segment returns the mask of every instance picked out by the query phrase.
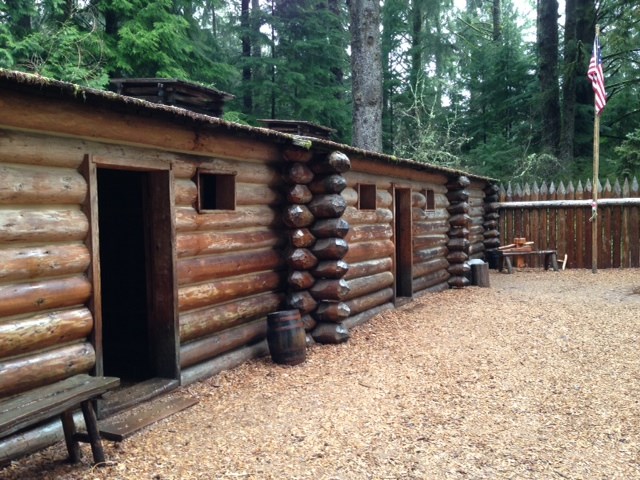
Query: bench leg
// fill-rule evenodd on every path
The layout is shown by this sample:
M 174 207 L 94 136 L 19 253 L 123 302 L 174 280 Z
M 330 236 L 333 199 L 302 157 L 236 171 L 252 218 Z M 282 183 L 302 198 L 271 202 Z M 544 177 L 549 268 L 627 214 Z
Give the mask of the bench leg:
M 513 273 L 513 269 L 511 259 L 510 257 L 504 257 L 504 259 L 506 266 L 508 274 L 512 274 Z
M 81 452 L 78 441 L 75 438 L 76 431 L 72 413 L 71 411 L 66 411 L 61 414 L 61 418 L 65 440 L 69 456 L 69 461 L 72 463 L 78 463 L 81 457 Z
M 96 416 L 91 401 L 83 401 L 81 405 L 82 410 L 89 438 L 95 464 L 100 464 L 105 462 L 105 458 L 97 424 Z

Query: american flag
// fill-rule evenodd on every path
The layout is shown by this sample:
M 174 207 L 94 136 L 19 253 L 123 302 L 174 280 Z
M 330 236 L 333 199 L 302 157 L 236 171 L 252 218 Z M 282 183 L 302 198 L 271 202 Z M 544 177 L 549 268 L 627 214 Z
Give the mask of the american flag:
M 597 34 L 594 40 L 593 53 L 590 61 L 587 75 L 590 79 L 595 96 L 595 106 L 596 114 L 599 115 L 605 107 L 607 100 L 604 82 L 604 79 L 602 63 L 602 56 L 600 42 Z

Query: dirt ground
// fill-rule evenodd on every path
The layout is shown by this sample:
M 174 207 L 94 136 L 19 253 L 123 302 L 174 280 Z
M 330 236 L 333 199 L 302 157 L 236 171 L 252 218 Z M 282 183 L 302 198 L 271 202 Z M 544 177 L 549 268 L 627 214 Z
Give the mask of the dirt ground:
M 67 466 L 63 442 L 0 470 L 0 479 L 121 479 L 125 480 L 218 479 L 640 479 L 640 358 L 637 347 L 640 336 L 640 269 L 627 270 L 546 272 L 541 270 L 523 270 L 510 275 L 491 271 L 491 289 L 471 288 L 424 295 L 404 307 L 382 314 L 352 331 L 352 339 L 344 345 L 311 347 L 305 363 L 291 368 L 273 364 L 269 358 L 256 360 L 175 392 L 196 396 L 200 403 L 150 427 L 120 443 L 105 442 L 108 466 L 92 469 L 87 448 L 81 465 Z

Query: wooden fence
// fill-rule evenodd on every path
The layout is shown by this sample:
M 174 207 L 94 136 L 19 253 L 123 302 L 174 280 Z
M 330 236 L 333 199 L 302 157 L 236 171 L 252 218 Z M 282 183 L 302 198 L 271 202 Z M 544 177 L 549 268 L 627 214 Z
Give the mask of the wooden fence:
M 500 187 L 500 201 L 496 206 L 500 213 L 500 236 L 502 246 L 511 243 L 515 237 L 523 237 L 534 242 L 534 249 L 557 249 L 559 258 L 568 257 L 566 268 L 592 268 L 592 225 L 590 221 L 591 213 L 592 185 L 589 179 L 584 186 L 580 180 L 575 184 L 570 180 L 566 186 L 562 181 L 557 187 L 554 183 L 538 185 L 518 184 Z M 616 179 L 613 184 L 607 179 L 604 185 L 598 184 L 598 269 L 640 267 L 640 195 L 638 181 L 634 176 L 633 180 L 625 179 L 622 184 Z

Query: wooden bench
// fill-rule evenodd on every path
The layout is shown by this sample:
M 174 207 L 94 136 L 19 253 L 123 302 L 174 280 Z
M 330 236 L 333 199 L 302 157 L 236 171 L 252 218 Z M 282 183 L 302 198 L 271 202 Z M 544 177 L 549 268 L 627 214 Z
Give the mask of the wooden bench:
M 92 400 L 98 397 L 107 391 L 118 386 L 120 382 L 119 378 L 109 377 L 94 377 L 84 374 L 80 374 L 55 383 L 26 392 L 0 401 L 0 438 L 8 436 L 22 429 L 59 415 L 61 419 L 70 462 L 75 463 L 79 461 L 81 454 L 78 442 L 90 443 L 95 464 L 103 463 L 105 459 Z M 76 432 L 72 414 L 79 406 L 82 411 L 87 431 L 86 434 Z
M 540 250 L 538 251 L 501 251 L 499 261 L 499 271 L 501 272 L 505 266 L 509 274 L 513 273 L 513 268 L 512 266 L 511 257 L 524 256 L 540 256 L 544 257 L 543 263 L 545 271 L 552 267 L 554 271 L 559 271 L 557 259 L 557 250 Z

